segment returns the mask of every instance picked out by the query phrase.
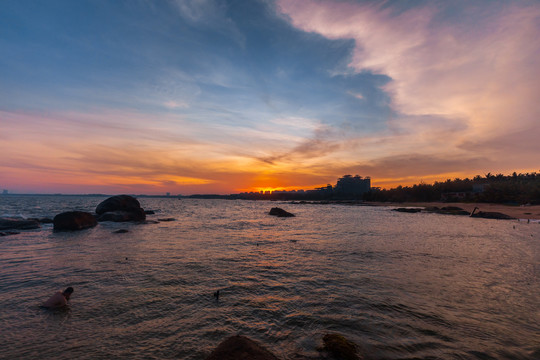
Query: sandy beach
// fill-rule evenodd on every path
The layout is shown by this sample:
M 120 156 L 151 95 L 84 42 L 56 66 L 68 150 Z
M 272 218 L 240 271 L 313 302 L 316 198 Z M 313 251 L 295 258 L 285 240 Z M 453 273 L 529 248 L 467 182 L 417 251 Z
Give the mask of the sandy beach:
M 483 203 L 454 203 L 432 202 L 391 203 L 389 202 L 368 202 L 365 204 L 376 206 L 414 207 L 424 207 L 435 206 L 440 208 L 448 206 L 452 206 L 459 207 L 470 212 L 476 207 L 478 207 L 480 211 L 489 212 L 499 212 L 520 219 L 529 219 L 540 220 L 540 205 L 520 206 L 515 206 L 499 204 Z

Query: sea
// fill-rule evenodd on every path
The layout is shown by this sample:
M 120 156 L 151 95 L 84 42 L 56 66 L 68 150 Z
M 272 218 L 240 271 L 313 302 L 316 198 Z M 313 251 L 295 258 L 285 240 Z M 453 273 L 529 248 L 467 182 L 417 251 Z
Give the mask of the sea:
M 540 359 L 540 223 L 515 220 L 496 220 L 437 214 L 396 212 L 386 206 L 358 206 L 334 204 L 297 204 L 285 202 L 140 197 L 141 207 L 155 212 L 146 224 L 102 222 L 94 228 L 73 232 L 54 232 L 51 224 L 0 238 L 0 359 L 205 359 L 223 339 L 239 333 L 259 342 L 281 359 L 331 359 L 320 349 L 324 334 L 338 333 L 358 345 L 359 353 L 368 359 Z M 104 196 L 0 196 L 0 217 L 51 217 L 64 211 L 77 210 L 93 212 Z M 68 308 L 50 311 L 39 306 L 47 297 L 71 285 L 74 289 Z M 288 219 L 267 215 L 272 207 L 280 207 L 297 215 Z M 124 228 L 128 233 L 113 233 Z M 219 290 L 219 300 L 213 296 Z

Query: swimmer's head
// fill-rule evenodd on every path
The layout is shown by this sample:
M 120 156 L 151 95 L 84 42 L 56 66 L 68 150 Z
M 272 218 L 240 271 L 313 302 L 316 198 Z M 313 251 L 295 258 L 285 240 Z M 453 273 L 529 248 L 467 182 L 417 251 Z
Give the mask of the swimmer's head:
M 69 298 L 74 291 L 75 290 L 71 287 L 69 287 L 64 290 L 63 294 L 66 299 L 70 299 Z

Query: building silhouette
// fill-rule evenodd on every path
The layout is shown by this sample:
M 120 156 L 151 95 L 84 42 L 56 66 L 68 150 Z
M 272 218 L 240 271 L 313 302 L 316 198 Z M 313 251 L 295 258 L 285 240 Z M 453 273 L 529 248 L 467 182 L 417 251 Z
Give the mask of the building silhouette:
M 334 189 L 334 194 L 341 197 L 346 196 L 348 197 L 351 196 L 355 197 L 360 196 L 367 192 L 371 190 L 370 177 L 363 178 L 358 175 L 353 176 L 351 175 L 345 175 L 337 181 L 336 185 Z

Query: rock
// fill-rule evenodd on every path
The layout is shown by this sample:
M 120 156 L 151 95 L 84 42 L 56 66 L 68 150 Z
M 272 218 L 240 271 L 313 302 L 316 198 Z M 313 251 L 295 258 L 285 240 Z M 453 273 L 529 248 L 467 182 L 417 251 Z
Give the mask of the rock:
M 140 218 L 140 213 L 123 211 L 113 211 L 111 212 L 107 212 L 99 216 L 97 219 L 100 222 L 108 221 L 117 222 L 138 221 L 143 221 L 144 219 L 143 220 L 139 220 Z
M 491 219 L 509 219 L 507 220 L 516 219 L 513 217 L 502 213 L 496 212 L 486 212 L 481 211 L 472 214 L 469 216 L 473 217 Z
M 53 223 L 53 220 L 49 218 L 30 218 L 27 220 L 32 220 L 36 221 L 40 223 Z
M 99 216 L 97 221 L 112 221 L 116 222 L 135 221 L 144 221 L 146 218 L 145 210 L 141 208 L 138 200 L 131 196 L 127 195 L 118 195 L 109 198 L 100 203 L 96 208 L 96 212 Z
M 445 206 L 447 207 L 442 207 L 441 210 L 448 211 L 465 211 L 462 208 L 454 206 Z
M 11 231 L 8 231 L 4 232 L 0 232 L 0 237 L 5 236 L 12 235 L 21 234 L 18 232 Z
M 151 210 L 146 210 L 144 211 L 146 215 L 151 215 L 155 214 L 155 211 Z
M 333 356 L 338 359 L 349 360 L 359 360 L 361 359 L 357 353 L 357 345 L 351 342 L 341 335 L 337 334 L 326 334 L 323 338 L 324 346 L 322 348 Z
M 434 207 L 426 207 L 423 211 L 430 212 L 439 214 L 458 215 L 469 215 L 469 212 L 461 208 L 453 206 L 449 206 L 440 208 Z
M 246 337 L 237 335 L 228 338 L 220 343 L 216 349 L 205 359 L 207 360 L 278 360 L 278 358 L 273 354 L 256 342 Z
M 155 220 L 147 220 L 140 222 L 140 224 L 159 224 L 159 221 Z
M 15 219 L 11 218 L 0 218 L 0 230 L 6 230 L 10 229 L 25 230 L 36 229 L 40 228 L 40 226 L 38 222 L 34 220 Z
M 56 215 L 53 220 L 54 227 L 53 227 L 55 231 L 76 230 L 80 230 L 96 226 L 97 224 L 96 218 L 91 214 L 87 212 L 77 211 L 69 211 Z
M 412 213 L 417 213 L 422 211 L 422 209 L 416 208 L 395 208 L 397 209 L 393 209 L 393 211 L 401 212 Z
M 270 209 L 269 215 L 271 215 L 279 217 L 294 217 L 295 215 L 284 210 L 280 208 L 275 207 Z
M 177 220 L 174 218 L 159 218 L 158 221 L 162 222 L 166 222 L 175 221 Z
M 130 232 L 126 229 L 120 229 L 118 230 L 112 232 L 114 233 L 125 233 Z

